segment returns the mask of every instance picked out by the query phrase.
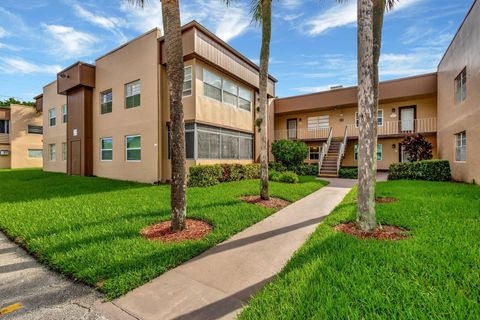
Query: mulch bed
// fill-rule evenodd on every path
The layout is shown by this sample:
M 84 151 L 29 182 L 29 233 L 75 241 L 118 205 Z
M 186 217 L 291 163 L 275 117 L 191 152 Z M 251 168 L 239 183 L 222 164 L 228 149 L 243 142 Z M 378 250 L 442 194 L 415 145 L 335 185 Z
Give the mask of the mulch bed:
M 199 220 L 191 219 L 186 219 L 186 228 L 179 232 L 173 232 L 171 228 L 171 221 L 167 221 L 152 225 L 149 226 L 141 230 L 140 234 L 148 240 L 152 240 L 166 242 L 179 242 L 187 240 L 197 240 L 202 238 L 209 234 L 213 229 L 211 225 L 203 221 Z
M 393 203 L 399 201 L 395 198 L 391 197 L 377 197 L 376 199 L 376 203 Z
M 272 197 L 271 196 L 269 200 L 264 200 L 259 197 L 261 196 L 242 196 L 241 199 L 247 203 L 259 205 L 266 208 L 273 208 L 278 210 L 283 208 L 289 205 L 290 203 L 291 202 L 278 198 Z
M 356 223 L 351 222 L 347 223 L 341 224 L 335 227 L 335 230 L 349 234 L 357 237 L 363 239 L 389 240 L 400 240 L 404 239 L 408 237 L 407 230 L 401 228 L 396 226 L 383 225 L 379 225 L 375 231 L 369 232 L 362 231 L 358 229 Z

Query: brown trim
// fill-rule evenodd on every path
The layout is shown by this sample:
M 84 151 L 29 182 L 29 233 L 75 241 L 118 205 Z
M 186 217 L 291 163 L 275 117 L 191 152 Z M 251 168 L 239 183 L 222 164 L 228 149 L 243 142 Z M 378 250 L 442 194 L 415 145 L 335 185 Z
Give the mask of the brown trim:
M 413 105 L 409 106 L 398 107 L 399 119 L 399 129 L 400 133 L 406 133 L 401 126 L 402 126 L 401 116 L 402 112 L 401 113 L 402 109 L 414 109 L 413 129 L 413 131 L 412 133 L 415 133 L 416 129 L 416 125 L 415 121 L 417 118 L 417 107 L 416 105 Z
M 298 119 L 296 118 L 288 118 L 290 119 L 286 119 L 286 125 L 287 135 L 287 139 L 294 139 L 296 140 L 298 137 Z M 295 129 L 296 129 L 295 133 L 295 137 L 293 138 L 290 137 L 289 134 L 289 129 L 288 125 L 290 121 L 295 121 Z
M 461 30 L 467 19 L 475 6 L 477 2 L 477 0 L 474 0 L 474 1 L 464 18 L 462 22 L 456 32 L 449 45 L 445 51 L 437 66 L 437 71 L 440 67 L 440 66 L 442 63 L 447 54 Z

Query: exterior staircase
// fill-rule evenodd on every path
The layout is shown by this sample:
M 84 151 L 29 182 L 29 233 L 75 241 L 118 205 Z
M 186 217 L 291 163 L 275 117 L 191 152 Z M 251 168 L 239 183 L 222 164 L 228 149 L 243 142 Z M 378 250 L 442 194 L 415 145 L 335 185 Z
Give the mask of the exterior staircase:
M 337 163 L 341 145 L 343 141 L 340 139 L 332 139 L 328 150 L 323 160 L 319 176 L 322 177 L 338 177 L 337 168 Z

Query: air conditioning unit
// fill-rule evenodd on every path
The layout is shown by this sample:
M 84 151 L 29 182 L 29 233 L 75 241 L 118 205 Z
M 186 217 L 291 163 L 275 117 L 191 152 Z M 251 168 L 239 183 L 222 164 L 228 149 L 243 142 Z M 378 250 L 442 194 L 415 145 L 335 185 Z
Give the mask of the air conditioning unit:
M 0 150 L 0 156 L 8 156 L 10 155 L 10 151 L 8 150 Z

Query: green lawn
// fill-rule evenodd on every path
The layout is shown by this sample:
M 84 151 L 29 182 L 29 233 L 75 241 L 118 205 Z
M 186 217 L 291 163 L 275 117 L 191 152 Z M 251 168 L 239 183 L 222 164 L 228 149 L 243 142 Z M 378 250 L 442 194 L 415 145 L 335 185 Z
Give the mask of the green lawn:
M 411 230 L 411 239 L 395 242 L 389 241 L 361 240 L 333 230 L 331 226 L 354 219 L 356 210 L 354 189 L 320 226 L 308 241 L 294 256 L 275 280 L 267 286 L 253 298 L 248 308 L 241 314 L 240 319 L 480 319 L 480 187 L 466 184 L 402 181 L 378 183 L 378 196 L 395 197 L 400 201 L 392 204 L 381 204 L 377 206 L 378 221 L 382 223 L 401 226 Z
M 239 201 L 239 196 L 258 193 L 259 180 L 238 181 L 205 188 L 190 188 L 188 192 L 188 216 L 205 220 L 214 226 L 213 232 L 203 240 L 166 244 L 148 241 L 139 236 L 139 231 L 147 225 L 169 219 L 170 190 L 168 185 L 155 186 L 97 178 L 67 176 L 63 174 L 47 173 L 37 170 L 0 170 L 0 229 L 11 237 L 20 240 L 41 260 L 53 268 L 91 285 L 103 284 L 100 289 L 110 298 L 117 297 L 191 258 L 225 239 L 272 214 L 275 211 Z M 326 185 L 312 177 L 302 177 L 301 183 L 294 185 L 271 183 L 271 194 L 290 201 L 295 201 Z

